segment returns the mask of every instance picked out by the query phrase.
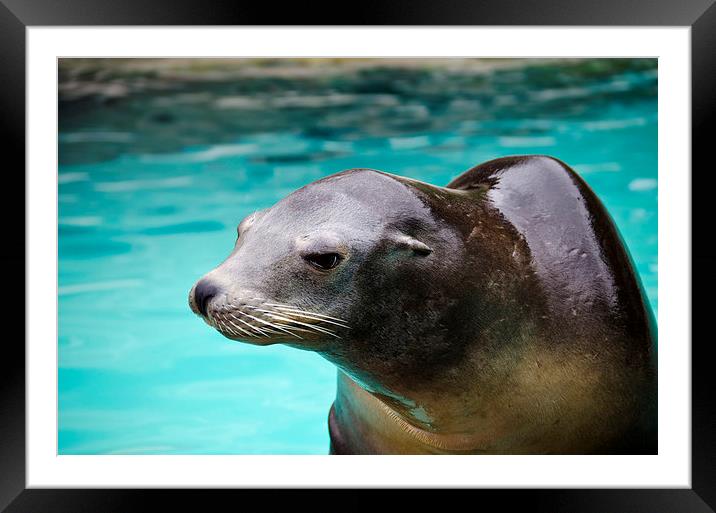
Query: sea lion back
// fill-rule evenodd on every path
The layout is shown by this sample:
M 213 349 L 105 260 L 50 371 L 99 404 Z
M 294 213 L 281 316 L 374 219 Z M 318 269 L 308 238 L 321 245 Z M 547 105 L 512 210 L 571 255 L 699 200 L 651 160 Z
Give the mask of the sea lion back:
M 552 311 L 566 316 L 589 320 L 599 316 L 599 324 L 606 321 L 634 341 L 639 340 L 645 353 L 653 351 L 654 320 L 633 262 L 613 220 L 598 197 L 577 173 L 564 163 L 555 158 L 537 155 L 502 157 L 473 167 L 450 182 L 446 187 L 450 189 L 479 192 L 489 208 L 496 209 L 508 225 L 518 232 L 529 248 L 532 265 L 550 296 Z M 583 322 L 575 326 L 589 327 Z
M 630 433 L 622 437 L 623 448 L 611 448 L 615 452 L 655 452 L 656 441 L 656 324 L 634 264 L 614 222 L 602 202 L 582 178 L 566 164 L 555 158 L 543 156 L 513 156 L 493 160 L 471 168 L 450 182 L 445 188 L 468 192 L 492 220 L 502 225 L 502 233 L 513 233 L 513 239 L 527 248 L 530 273 L 537 281 L 538 287 L 522 298 L 527 303 L 538 297 L 545 301 L 544 331 L 553 347 L 592 353 L 606 359 L 601 365 L 615 365 L 610 372 L 623 374 L 620 389 L 629 391 L 627 395 L 641 418 Z M 611 361 L 604 355 L 612 355 Z

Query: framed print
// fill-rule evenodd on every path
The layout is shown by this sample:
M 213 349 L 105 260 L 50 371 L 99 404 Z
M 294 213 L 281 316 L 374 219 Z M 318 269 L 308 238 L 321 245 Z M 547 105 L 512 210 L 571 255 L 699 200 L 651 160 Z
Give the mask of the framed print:
M 648 8 L 586 3 L 559 11 L 508 3 L 440 9 L 417 3 L 409 9 L 357 13 L 356 24 L 317 23 L 303 13 L 236 12 L 224 7 L 198 12 L 188 1 L 158 13 L 145 5 L 110 5 L 97 14 L 75 1 L 59 10 L 47 3 L 5 1 L 1 13 L 6 154 L 19 160 L 6 174 L 25 199 L 5 202 L 8 235 L 6 312 L 15 319 L 22 286 L 25 291 L 24 345 L 8 342 L 5 361 L 2 503 L 9 511 L 125 508 L 140 496 L 137 488 L 224 488 L 229 495 L 255 488 L 469 488 L 510 505 L 531 504 L 552 511 L 712 511 L 714 497 L 713 418 L 707 337 L 692 337 L 692 319 L 709 301 L 691 301 L 694 270 L 697 290 L 711 284 L 710 251 L 699 234 L 710 215 L 695 208 L 708 186 L 692 187 L 693 168 L 707 159 L 706 130 L 713 116 L 715 7 L 706 2 Z M 149 493 L 162 500 L 168 490 Z

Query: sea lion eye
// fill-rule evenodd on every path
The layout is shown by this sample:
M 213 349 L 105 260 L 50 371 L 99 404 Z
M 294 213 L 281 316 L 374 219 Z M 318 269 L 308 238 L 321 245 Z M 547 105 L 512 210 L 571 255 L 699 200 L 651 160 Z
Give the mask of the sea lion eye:
M 305 256 L 304 258 L 309 264 L 318 269 L 323 270 L 329 270 L 335 268 L 339 264 L 342 259 L 341 255 L 334 253 L 325 253 L 323 254 L 310 254 Z

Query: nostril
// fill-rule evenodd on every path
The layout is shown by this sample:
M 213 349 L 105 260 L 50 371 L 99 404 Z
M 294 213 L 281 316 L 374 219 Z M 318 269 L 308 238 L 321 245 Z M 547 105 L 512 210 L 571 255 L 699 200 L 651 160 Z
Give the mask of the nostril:
M 201 280 L 196 285 L 194 291 L 194 298 L 196 306 L 200 313 L 205 317 L 207 316 L 207 308 L 210 300 L 218 294 L 219 289 L 212 283 L 207 280 Z

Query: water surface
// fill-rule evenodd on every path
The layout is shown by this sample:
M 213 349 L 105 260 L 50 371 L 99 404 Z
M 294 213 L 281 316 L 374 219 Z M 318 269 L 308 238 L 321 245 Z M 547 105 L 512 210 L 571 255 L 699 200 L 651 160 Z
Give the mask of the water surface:
M 225 258 L 234 245 L 236 225 L 246 214 L 270 206 L 300 186 L 347 168 L 368 167 L 443 185 L 474 164 L 505 155 L 535 153 L 552 155 L 570 164 L 598 194 L 615 220 L 631 252 L 654 311 L 657 307 L 657 126 L 655 61 L 629 61 L 606 65 L 554 64 L 461 76 L 434 70 L 418 72 L 377 68 L 351 75 L 319 80 L 243 81 L 179 84 L 175 89 L 141 92 L 110 101 L 101 97 L 61 103 L 59 196 L 59 450 L 63 454 L 325 454 L 328 448 L 327 413 L 335 393 L 335 368 L 317 355 L 281 346 L 261 348 L 228 341 L 195 317 L 187 307 L 187 294 L 194 281 Z

